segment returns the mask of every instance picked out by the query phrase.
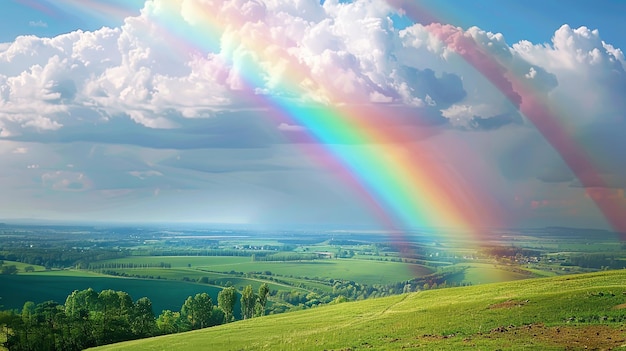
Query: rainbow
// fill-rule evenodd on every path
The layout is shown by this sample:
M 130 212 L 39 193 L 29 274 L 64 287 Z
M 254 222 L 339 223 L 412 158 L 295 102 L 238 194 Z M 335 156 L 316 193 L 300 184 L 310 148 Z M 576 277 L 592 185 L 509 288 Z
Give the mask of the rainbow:
M 220 56 L 226 66 L 237 67 L 236 76 L 228 77 L 239 81 L 238 89 L 252 101 L 266 109 L 265 114 L 278 121 L 301 127 L 307 134 L 307 142 L 299 143 L 311 157 L 332 168 L 347 186 L 351 187 L 371 210 L 373 215 L 387 228 L 396 242 L 409 241 L 401 234 L 406 230 L 425 228 L 452 228 L 477 241 L 488 227 L 498 226 L 501 215 L 487 194 L 481 193 L 462 176 L 457 173 L 449 155 L 461 151 L 462 145 L 452 145 L 446 150 L 434 150 L 419 140 L 435 132 L 426 126 L 418 130 L 402 128 L 394 123 L 389 124 L 389 112 L 398 112 L 390 105 L 365 103 L 343 103 L 354 99 L 338 89 L 317 82 L 309 67 L 296 60 L 278 39 L 274 39 L 263 24 L 246 21 L 244 11 L 222 12 L 217 6 L 181 1 L 162 1 L 159 6 L 152 9 L 158 16 L 153 24 L 166 42 L 182 54 L 197 53 Z M 462 56 L 504 92 L 508 89 L 505 83 L 499 86 L 498 66 L 481 66 L 478 58 Z M 271 77 L 278 76 L 271 84 L 271 91 L 264 90 L 268 83 L 259 72 L 272 72 Z M 520 108 L 527 116 L 532 109 L 523 102 Z M 451 41 L 448 37 L 440 36 L 441 40 L 451 46 L 460 44 Z M 468 53 L 478 53 L 478 46 L 470 43 Z M 76 1 L 67 1 L 71 7 L 88 6 Z M 183 20 L 179 15 L 182 9 L 193 18 Z M 233 36 L 234 29 L 245 32 L 245 36 Z M 494 60 L 483 55 L 479 58 L 497 64 Z M 310 98 L 311 103 L 302 103 L 302 96 Z M 410 15 L 418 7 L 404 9 Z M 120 9 L 101 9 L 116 14 Z M 393 118 L 401 120 L 408 117 L 401 114 Z
M 345 183 L 352 187 L 369 206 L 379 221 L 399 232 L 405 229 L 452 227 L 476 238 L 489 226 L 496 225 L 498 212 L 487 197 L 474 191 L 454 170 L 445 153 L 430 148 L 415 140 L 434 132 L 425 127 L 418 131 L 418 135 L 412 134 L 401 128 L 388 126 L 390 106 L 369 104 L 336 103 L 350 99 L 342 91 L 317 83 L 307 67 L 288 54 L 281 43 L 275 41 L 263 25 L 246 22 L 238 11 L 228 14 L 197 4 L 192 10 L 198 26 L 196 34 L 181 36 L 193 47 L 203 47 L 205 41 L 197 33 L 222 33 L 222 52 L 228 52 L 231 47 L 247 55 L 253 55 L 267 66 L 248 65 L 237 66 L 248 91 L 252 92 L 266 85 L 258 73 L 278 67 L 278 73 L 283 78 L 271 93 L 251 93 L 249 98 L 266 107 L 276 120 L 283 120 L 304 128 L 312 139 L 324 149 L 307 147 L 312 158 L 336 160 Z M 317 96 L 322 96 L 322 102 L 308 106 L 291 98 L 294 94 L 304 95 L 313 89 Z M 166 15 L 159 24 L 166 28 L 175 28 L 179 23 Z M 231 28 L 242 30 L 248 35 L 233 37 L 228 34 Z M 239 58 L 236 53 L 226 58 L 233 62 Z M 181 13 L 170 8 L 166 13 Z M 212 48 L 209 52 L 218 52 L 219 48 Z
M 304 133 L 285 133 L 313 159 L 332 170 L 343 183 L 352 189 L 399 245 L 409 241 L 404 232 L 424 228 L 453 228 L 479 243 L 486 228 L 499 226 L 499 218 L 505 217 L 487 195 L 476 190 L 480 188 L 456 172 L 451 154 L 462 152 L 463 144 L 449 145 L 447 150 L 435 150 L 419 140 L 437 132 L 424 126 L 419 129 L 406 129 L 399 127 L 403 123 L 388 123 L 390 112 L 399 113 L 392 105 L 343 103 L 354 99 L 339 90 L 316 81 L 309 68 L 290 55 L 283 43 L 273 37 L 262 23 L 254 23 L 246 20 L 244 11 L 219 12 L 217 6 L 172 0 L 160 2 L 151 9 L 155 13 L 153 25 L 159 36 L 178 55 L 218 55 L 226 67 L 236 67 L 237 88 L 254 104 L 266 108 L 258 114 L 269 116 L 277 124 L 284 123 L 301 127 Z M 580 182 L 589 198 L 593 200 L 612 228 L 626 239 L 626 209 L 623 201 L 615 197 L 598 195 L 598 190 L 608 187 L 589 154 L 571 135 L 561 120 L 558 109 L 530 87 L 527 82 L 459 29 L 442 23 L 447 23 L 416 1 L 386 0 L 389 5 L 416 23 L 424 23 L 427 30 L 489 80 L 535 127 L 558 153 Z M 98 13 L 123 18 L 130 14 L 123 4 L 106 5 L 93 1 L 64 0 L 52 8 L 37 3 L 39 10 L 51 13 L 60 11 Z M 231 33 L 242 30 L 249 35 L 236 36 Z M 408 117 L 401 114 L 393 122 L 399 122 Z M 182 11 L 192 16 L 184 19 L 179 15 Z M 302 103 L 302 96 L 310 99 L 310 103 Z M 272 82 L 265 81 L 265 76 L 271 76 Z
M 556 151 L 574 174 L 584 189 L 587 196 L 593 200 L 615 232 L 620 233 L 622 240 L 626 240 L 626 204 L 622 200 L 612 196 L 602 196 L 597 189 L 605 189 L 609 187 L 586 150 L 578 144 L 559 117 L 558 109 L 550 105 L 545 96 L 534 91 L 528 83 L 495 57 L 487 52 L 469 36 L 464 35 L 460 29 L 447 25 L 440 25 L 446 22 L 435 16 L 425 8 L 414 1 L 394 0 L 387 0 L 388 3 L 412 19 L 415 23 L 425 23 L 428 30 L 449 48 L 462 57 L 502 92 L 535 127 Z

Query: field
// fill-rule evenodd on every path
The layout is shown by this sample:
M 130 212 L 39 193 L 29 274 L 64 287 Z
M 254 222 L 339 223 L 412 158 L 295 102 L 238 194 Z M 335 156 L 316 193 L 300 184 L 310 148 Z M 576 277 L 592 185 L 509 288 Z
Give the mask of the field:
M 217 301 L 217 295 L 220 289 L 212 286 L 165 280 L 151 280 L 109 277 L 86 272 L 66 271 L 52 271 L 43 274 L 0 275 L 0 293 L 3 309 L 21 309 L 25 301 L 31 301 L 39 303 L 49 300 L 53 300 L 60 303 L 64 303 L 67 296 L 74 290 L 80 290 L 91 288 L 98 292 L 107 289 L 127 292 L 135 300 L 145 296 L 149 297 L 153 304 L 153 311 L 158 314 L 165 309 L 178 311 L 186 298 L 191 295 L 203 292 L 209 293 L 214 301 Z
M 277 262 L 266 262 L 258 261 L 254 262 L 248 257 L 174 257 L 148 256 L 119 259 L 107 261 L 101 263 L 114 263 L 157 264 L 161 262 L 171 264 L 172 269 L 177 268 L 193 268 L 195 270 L 177 271 L 175 277 L 181 274 L 206 275 L 197 271 L 228 272 L 270 272 L 274 274 L 289 277 L 309 278 L 315 280 L 339 279 L 356 281 L 365 284 L 388 284 L 411 279 L 415 277 L 432 273 L 432 269 L 420 265 L 397 262 L 350 259 L 326 259 L 309 261 Z M 152 275 L 156 274 L 168 277 L 168 269 L 149 270 L 151 269 L 137 268 L 134 272 L 148 272 Z M 130 268 L 124 272 L 131 272 Z
M 239 293 L 233 317 L 242 319 L 238 300 L 246 286 L 251 286 L 254 292 L 265 282 L 269 288 L 267 304 L 259 314 L 271 315 L 186 334 L 163 337 L 164 343 L 138 343 L 140 349 L 169 349 L 179 346 L 183 349 L 322 349 L 345 350 L 368 349 L 452 349 L 467 348 L 490 349 L 555 349 L 583 342 L 606 349 L 623 344 L 623 333 L 619 330 L 626 319 L 621 308 L 626 303 L 624 279 L 626 265 L 625 246 L 615 242 L 613 233 L 563 228 L 512 230 L 491 233 L 489 243 L 479 246 L 444 236 L 435 241 L 416 234 L 415 241 L 391 244 L 384 233 L 323 231 L 279 231 L 186 229 L 173 231 L 167 228 L 73 227 L 17 226 L 0 227 L 0 258 L 6 270 L 0 276 L 0 302 L 4 308 L 20 311 L 25 301 L 38 303 L 53 300 L 62 304 L 72 291 L 92 288 L 97 291 L 108 289 L 128 292 L 134 300 L 148 296 L 157 316 L 165 309 L 179 312 L 185 299 L 200 292 L 209 292 L 215 304 L 220 289 L 233 285 Z M 557 276 L 585 272 L 603 272 L 592 276 Z M 568 246 L 560 245 L 567 238 Z
M 359 350 L 364 349 L 389 350 L 411 349 L 430 350 L 487 349 L 541 350 L 586 349 L 608 349 L 620 347 L 626 343 L 626 334 L 623 327 L 626 319 L 626 270 L 536 279 L 476 286 L 433 290 L 356 302 L 352 302 L 242 321 L 202 330 L 104 346 L 96 350 L 189 350 L 208 349 L 231 350 Z

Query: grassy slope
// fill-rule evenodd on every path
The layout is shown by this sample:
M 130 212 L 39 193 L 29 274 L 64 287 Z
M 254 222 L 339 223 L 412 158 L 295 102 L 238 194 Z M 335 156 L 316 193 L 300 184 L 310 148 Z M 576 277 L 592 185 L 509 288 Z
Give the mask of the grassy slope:
M 99 350 L 198 350 L 203 349 L 226 350 L 353 350 L 370 349 L 383 350 L 412 349 L 428 350 L 453 349 L 471 349 L 560 350 L 566 346 L 572 349 L 597 348 L 607 349 L 626 343 L 625 333 L 620 329 L 624 322 L 608 322 L 614 319 L 623 320 L 626 310 L 615 307 L 626 302 L 626 270 L 590 274 L 526 280 L 477 286 L 426 291 L 404 295 L 342 304 L 248 320 L 203 330 L 105 346 Z M 603 322 L 583 323 L 579 321 L 605 317 L 609 319 Z

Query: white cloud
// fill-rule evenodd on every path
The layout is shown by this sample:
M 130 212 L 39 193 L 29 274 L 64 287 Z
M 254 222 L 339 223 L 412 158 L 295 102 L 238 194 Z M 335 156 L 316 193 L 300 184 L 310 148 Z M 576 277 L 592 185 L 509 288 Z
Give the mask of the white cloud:
M 596 122 L 624 114 L 626 110 L 626 102 L 620 97 L 626 89 L 626 75 L 623 55 L 621 51 L 603 42 L 598 31 L 582 27 L 575 29 L 564 25 L 556 31 L 552 41 L 552 45 L 537 45 L 524 41 L 513 45 L 511 50 L 515 56 L 537 67 L 541 67 L 555 76 L 558 84 L 550 94 L 551 104 L 559 106 L 562 111 L 561 115 L 568 119 L 569 123 L 581 127 Z
M 297 132 L 304 131 L 307 129 L 303 127 L 298 125 L 293 125 L 286 123 L 283 122 L 278 125 L 278 129 L 281 131 L 288 132 Z
M 91 182 L 83 173 L 64 171 L 55 171 L 53 172 L 46 172 L 41 175 L 41 179 L 44 186 L 56 191 L 85 191 L 91 187 Z
M 39 20 L 35 21 L 29 21 L 29 26 L 34 27 L 48 28 L 48 24 L 46 22 Z
M 160 172 L 153 170 L 150 170 L 146 171 L 130 171 L 129 174 L 133 176 L 142 180 L 143 180 L 149 177 L 158 176 L 162 176 L 164 175 Z

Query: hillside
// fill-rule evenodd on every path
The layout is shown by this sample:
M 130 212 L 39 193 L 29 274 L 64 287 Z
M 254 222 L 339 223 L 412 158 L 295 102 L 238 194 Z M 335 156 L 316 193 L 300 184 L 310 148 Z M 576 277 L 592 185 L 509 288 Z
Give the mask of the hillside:
M 99 347 L 97 350 L 338 350 L 392 350 L 409 349 L 430 350 L 453 349 L 526 349 L 530 350 L 595 349 L 610 349 L 625 345 L 626 295 L 626 270 L 537 279 L 459 288 L 432 290 L 384 298 L 345 303 L 242 321 L 207 329 Z

